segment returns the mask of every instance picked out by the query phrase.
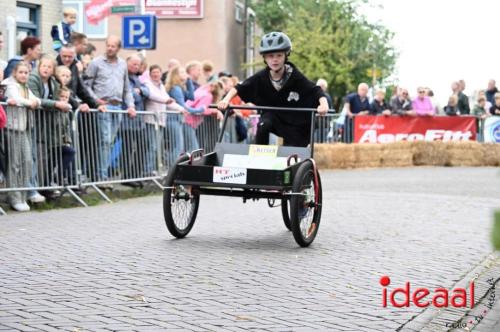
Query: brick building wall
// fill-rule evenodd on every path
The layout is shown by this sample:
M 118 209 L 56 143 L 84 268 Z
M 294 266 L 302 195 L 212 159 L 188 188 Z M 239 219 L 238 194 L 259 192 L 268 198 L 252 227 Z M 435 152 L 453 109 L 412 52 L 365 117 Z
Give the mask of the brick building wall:
M 200 19 L 158 19 L 157 26 L 157 49 L 146 51 L 148 64 L 158 64 L 164 69 L 170 58 L 177 58 L 184 64 L 191 60 L 210 60 L 215 64 L 215 71 L 228 70 L 241 78 L 245 77 L 243 66 L 244 58 L 244 33 L 243 24 L 235 19 L 236 0 L 204 0 L 204 17 Z M 118 15 L 110 15 L 108 19 L 108 35 L 122 36 L 122 18 Z M 89 39 L 97 48 L 98 54 L 102 54 L 105 49 L 104 39 Z M 136 51 L 123 50 L 120 55 L 125 58 L 131 53 Z
M 62 19 L 62 0 L 26 0 L 21 2 L 17 2 L 12 0 L 0 0 L 1 15 L 0 16 L 0 29 L 4 36 L 4 49 L 0 53 L 0 58 L 7 59 L 9 45 L 8 45 L 6 29 L 7 29 L 7 17 L 11 17 L 18 21 L 16 17 L 16 8 L 18 4 L 36 5 L 37 9 L 37 14 L 38 36 L 42 41 L 42 48 L 45 53 L 53 53 L 52 48 L 52 39 L 50 35 L 51 27 Z

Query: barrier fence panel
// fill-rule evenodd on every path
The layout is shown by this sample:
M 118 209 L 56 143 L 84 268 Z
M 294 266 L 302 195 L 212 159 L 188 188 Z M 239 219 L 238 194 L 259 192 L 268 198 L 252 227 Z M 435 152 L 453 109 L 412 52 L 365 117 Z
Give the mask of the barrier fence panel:
M 185 133 L 184 115 L 175 111 L 168 111 L 166 112 L 162 112 L 159 116 L 159 133 L 157 151 L 158 162 L 160 166 L 159 171 L 160 175 L 166 175 L 169 169 L 175 162 L 181 153 L 188 151 L 187 149 L 193 145 L 191 138 L 186 136 Z
M 315 120 L 315 124 L 314 143 L 331 143 L 338 142 L 342 141 L 343 129 L 343 124 L 338 123 L 339 114 L 333 113 L 329 113 L 323 116 L 316 115 Z
M 203 116 L 203 120 L 199 127 L 196 130 L 196 136 L 198 140 L 199 144 L 199 148 L 204 149 L 205 153 L 211 152 L 214 150 L 221 128 L 222 121 L 220 121 L 214 116 Z
M 43 190 L 48 195 L 50 191 L 77 186 L 76 167 L 74 159 L 75 151 L 71 136 L 71 128 L 70 124 L 73 113 L 56 110 L 38 109 L 34 110 L 24 107 L 2 104 L 7 116 L 7 126 L 1 130 L 0 141 L 0 168 L 6 181 L 6 186 L 0 189 L 0 191 L 14 191 L 9 196 L 9 201 L 23 199 L 28 195 L 32 195 L 35 190 Z M 19 193 L 22 191 L 28 191 L 28 193 Z
M 159 160 L 160 164 L 160 174 L 165 175 L 170 167 L 182 153 L 189 153 L 198 149 L 203 149 L 205 154 L 213 151 L 220 131 L 220 121 L 213 116 L 200 115 L 196 114 L 183 114 L 173 111 L 167 111 L 161 113 L 159 117 L 160 129 Z
M 90 110 L 90 112 L 76 112 L 73 125 L 74 131 L 74 139 L 77 143 L 77 154 L 78 176 L 81 185 L 85 186 L 90 185 L 104 189 L 111 188 L 109 185 L 113 183 L 135 183 L 139 181 L 157 179 L 159 175 L 158 149 L 159 133 L 157 117 L 156 113 L 139 111 L 134 118 L 129 117 L 127 111 L 116 109 L 109 109 L 105 112 L 100 112 L 96 110 Z

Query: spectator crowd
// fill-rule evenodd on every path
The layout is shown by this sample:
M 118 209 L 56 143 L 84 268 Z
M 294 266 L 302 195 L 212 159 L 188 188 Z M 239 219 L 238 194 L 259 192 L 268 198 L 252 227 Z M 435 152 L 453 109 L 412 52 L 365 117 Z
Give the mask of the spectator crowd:
M 122 41 L 114 35 L 106 38 L 106 49 L 104 55 L 96 55 L 95 47 L 89 43 L 85 34 L 68 30 L 67 25 L 54 30 L 53 37 L 61 38 L 54 42 L 55 56 L 42 53 L 40 38 L 28 36 L 21 43 L 21 55 L 0 63 L 2 91 L 0 115 L 0 170 L 9 188 L 38 188 L 75 182 L 75 143 L 71 141 L 75 130 L 70 125 L 78 109 L 78 138 L 80 147 L 85 146 L 87 155 L 80 155 L 86 176 L 90 181 L 97 182 L 100 189 L 111 189 L 112 185 L 105 182 L 110 178 L 117 147 L 127 158 L 122 158 L 122 170 L 127 178 L 141 178 L 158 175 L 158 150 L 162 148 L 163 163 L 170 166 L 180 153 L 199 149 L 202 130 L 207 118 L 219 128 L 217 122 L 223 119 L 221 111 L 207 107 L 215 103 L 238 82 L 238 78 L 224 71 L 217 74 L 211 61 L 191 61 L 183 66 L 177 59 L 169 59 L 165 71 L 160 64 L 148 64 L 140 52 L 123 59 L 119 56 Z M 34 189 L 29 191 L 9 191 L 8 202 L 15 210 L 27 212 L 30 208 L 27 202 L 35 203 L 42 202 L 55 191 L 40 192 Z M 239 142 L 246 140 L 247 130 L 246 124 L 252 112 L 236 111 L 229 121 L 235 127 L 225 140 Z M 245 129 L 236 131 L 236 121 Z M 163 138 L 168 139 L 168 144 L 160 144 Z M 241 100 L 234 99 L 233 104 L 242 104 Z M 128 185 L 136 186 L 140 183 L 129 182 Z

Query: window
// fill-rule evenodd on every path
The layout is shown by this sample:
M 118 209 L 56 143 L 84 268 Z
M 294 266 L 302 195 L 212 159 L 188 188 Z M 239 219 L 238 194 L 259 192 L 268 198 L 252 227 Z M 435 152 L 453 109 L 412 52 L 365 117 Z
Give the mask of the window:
M 239 2 L 236 2 L 235 5 L 235 18 L 236 22 L 241 23 L 243 22 L 244 12 L 244 5 Z
M 85 5 L 91 1 L 89 0 L 63 0 L 63 8 L 70 7 L 76 9 L 77 13 L 77 21 L 73 27 L 73 30 L 86 34 L 88 38 L 107 38 L 107 18 L 105 18 L 96 25 L 92 25 L 87 21 L 85 13 Z
M 17 2 L 16 13 L 16 26 L 17 30 L 16 35 L 16 53 L 20 55 L 20 43 L 25 37 L 30 36 L 39 36 L 39 19 L 40 7 L 36 5 L 21 2 Z

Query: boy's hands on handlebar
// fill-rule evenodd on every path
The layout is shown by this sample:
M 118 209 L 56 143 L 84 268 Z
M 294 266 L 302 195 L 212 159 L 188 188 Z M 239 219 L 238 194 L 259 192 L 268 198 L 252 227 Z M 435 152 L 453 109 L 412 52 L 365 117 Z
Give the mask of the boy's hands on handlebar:
M 219 101 L 219 102 L 217 106 L 218 110 L 222 111 L 227 109 L 229 105 L 229 102 L 224 100 L 223 100 Z
M 232 99 L 233 98 L 238 94 L 237 90 L 234 87 L 230 89 L 230 90 L 222 100 L 218 103 L 217 108 L 221 111 L 222 111 L 226 110 L 229 106 Z

